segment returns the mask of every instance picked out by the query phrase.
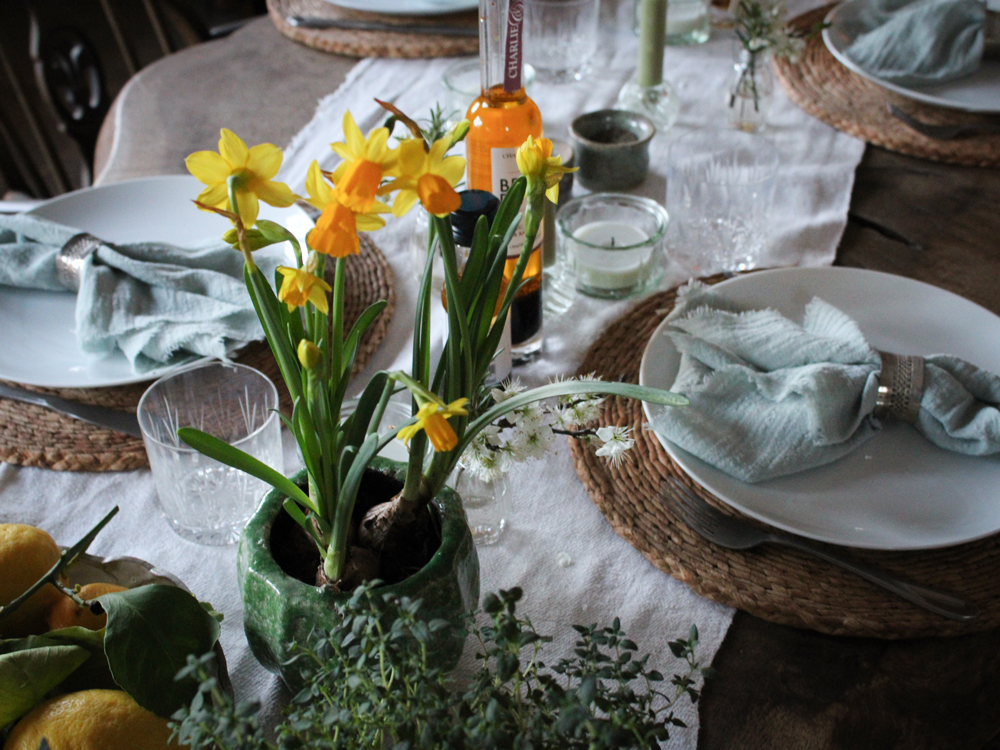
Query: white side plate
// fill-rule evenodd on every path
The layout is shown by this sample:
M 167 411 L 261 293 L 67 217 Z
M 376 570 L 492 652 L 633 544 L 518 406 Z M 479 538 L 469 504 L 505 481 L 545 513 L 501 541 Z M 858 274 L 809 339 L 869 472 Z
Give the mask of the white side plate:
M 0 379 L 42 387 L 63 388 L 88 388 L 120 385 L 156 379 L 172 368 L 166 367 L 137 375 L 121 352 L 104 357 L 94 357 L 78 350 L 75 333 L 75 294 L 0 287 Z M 228 228 L 225 218 L 197 210 L 192 202 L 203 186 L 192 176 L 178 175 L 138 179 L 72 192 L 50 200 L 27 213 L 86 231 L 111 242 L 124 243 L 143 241 L 164 242 L 183 247 L 195 245 L 207 239 L 218 238 Z M 260 217 L 282 223 L 298 236 L 311 224 L 305 212 L 298 208 L 276 209 L 261 203 Z
M 334 5 L 353 10 L 390 15 L 440 15 L 477 9 L 479 5 L 478 0 L 326 0 Z
M 756 484 L 747 484 L 720 471 L 658 436 L 667 451 L 696 481 L 736 509 L 779 528 L 825 542 L 871 549 L 898 550 L 946 547 L 1000 532 L 1000 456 L 970 458 L 935 446 L 906 424 L 893 423 L 856 451 L 833 464 Z M 793 320 L 802 320 L 804 306 L 816 295 L 852 316 L 873 346 L 884 351 L 915 355 L 949 353 L 994 372 L 1000 372 L 1000 317 L 961 297 L 928 284 L 889 274 L 846 268 L 795 268 L 760 272 L 722 282 L 714 287 L 715 292 L 748 308 L 772 307 Z M 676 376 L 680 357 L 661 325 L 652 336 L 644 354 L 640 371 L 640 384 L 669 389 Z M 661 407 L 643 405 L 648 419 Z
M 973 74 L 950 82 L 920 87 L 907 87 L 884 80 L 866 71 L 846 55 L 844 51 L 853 43 L 854 39 L 838 22 L 840 10 L 852 4 L 862 3 L 868 0 L 846 0 L 827 15 L 826 20 L 830 25 L 822 31 L 823 40 L 833 56 L 850 70 L 880 86 L 908 98 L 937 106 L 973 112 L 990 113 L 1000 113 L 1000 60 L 983 60 L 978 70 Z

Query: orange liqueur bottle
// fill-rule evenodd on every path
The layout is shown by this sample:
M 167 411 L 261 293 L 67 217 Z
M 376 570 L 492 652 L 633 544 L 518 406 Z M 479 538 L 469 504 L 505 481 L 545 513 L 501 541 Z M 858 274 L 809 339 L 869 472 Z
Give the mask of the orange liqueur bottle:
M 467 116 L 471 126 L 466 141 L 468 188 L 488 191 L 502 199 L 519 173 L 516 162 L 516 150 L 530 135 L 537 138 L 542 136 L 542 121 L 538 106 L 526 95 L 522 82 L 522 34 L 523 0 L 480 0 L 480 41 L 482 93 L 469 108 Z M 511 315 L 512 354 L 515 363 L 526 363 L 540 352 L 542 344 L 542 233 L 540 230 L 523 275 L 524 283 L 512 304 Z M 510 280 L 525 241 L 523 222 L 508 246 L 505 279 Z

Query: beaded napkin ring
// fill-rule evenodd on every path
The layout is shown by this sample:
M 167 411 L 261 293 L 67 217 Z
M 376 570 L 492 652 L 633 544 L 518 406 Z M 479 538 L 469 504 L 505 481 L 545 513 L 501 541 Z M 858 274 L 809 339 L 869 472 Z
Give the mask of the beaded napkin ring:
M 924 358 L 917 356 L 900 355 L 879 351 L 882 363 L 882 367 L 879 377 L 878 393 L 874 415 L 880 418 L 895 418 L 911 424 L 916 422 L 924 389 Z
M 103 242 L 89 233 L 84 232 L 74 236 L 61 248 L 56 257 L 56 264 L 57 278 L 62 285 L 73 291 L 79 291 L 83 273 L 83 267 L 86 260 Z

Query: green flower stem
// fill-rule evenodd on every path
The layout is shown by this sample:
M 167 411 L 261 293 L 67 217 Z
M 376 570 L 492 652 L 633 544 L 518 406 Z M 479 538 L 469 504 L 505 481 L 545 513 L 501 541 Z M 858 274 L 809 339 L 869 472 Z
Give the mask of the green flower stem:
M 460 337 L 458 341 L 452 341 L 453 327 L 449 324 L 450 335 L 448 345 L 449 349 L 457 346 L 462 359 L 460 372 L 450 371 L 451 377 L 457 379 L 458 383 L 453 386 L 455 394 L 471 394 L 473 387 L 473 365 L 472 348 L 478 343 L 471 340 L 468 326 L 467 313 L 461 301 L 459 293 L 459 278 L 453 232 L 449 217 L 432 216 L 432 222 L 436 224 L 441 247 L 446 279 L 445 287 L 449 311 L 449 320 L 453 309 L 458 324 Z M 454 400 L 449 393 L 448 401 Z
M 331 351 L 331 376 L 338 384 L 343 373 L 343 311 L 345 291 L 345 262 L 343 258 L 338 258 L 336 262 L 331 311 L 332 316 L 330 337 Z
M 236 215 L 235 225 L 240 249 L 244 256 L 245 263 L 256 270 L 256 265 L 253 259 L 252 254 L 246 234 L 246 228 L 239 213 L 238 204 L 236 197 L 236 191 L 241 180 L 238 175 L 232 174 L 227 179 L 227 188 L 231 212 Z

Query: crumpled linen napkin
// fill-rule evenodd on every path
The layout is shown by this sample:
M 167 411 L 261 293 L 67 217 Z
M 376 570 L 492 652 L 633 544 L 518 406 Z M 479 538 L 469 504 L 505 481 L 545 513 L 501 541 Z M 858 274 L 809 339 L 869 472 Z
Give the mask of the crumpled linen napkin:
M 102 356 L 120 348 L 137 373 L 200 356 L 227 358 L 248 342 L 265 338 L 243 281 L 243 256 L 219 239 L 188 249 L 158 243 L 102 244 L 85 263 L 76 305 L 76 336 L 82 351 Z M 55 259 L 61 247 L 80 231 L 27 215 L 0 216 L 0 285 L 67 292 L 57 279 Z M 272 278 L 281 254 L 265 248 L 254 255 L 266 278 Z
M 653 421 L 653 428 L 673 443 L 743 482 L 757 482 L 828 464 L 861 446 L 881 428 L 881 421 L 872 414 L 876 405 L 881 359 L 849 316 L 817 297 L 806 306 L 801 326 L 772 310 L 741 310 L 696 282 L 681 290 L 674 310 L 669 316 L 668 332 L 682 359 L 673 390 L 690 398 L 691 406 L 666 410 Z M 939 354 L 925 357 L 924 388 L 915 428 L 933 443 L 948 450 L 978 456 L 1000 453 L 1000 377 L 952 356 Z
M 839 23 L 855 40 L 845 51 L 846 55 L 868 72 L 888 81 L 907 86 L 927 85 L 949 81 L 972 73 L 979 68 L 984 49 L 985 3 L 981 0 L 870 0 L 863 3 L 851 3 L 840 8 Z

